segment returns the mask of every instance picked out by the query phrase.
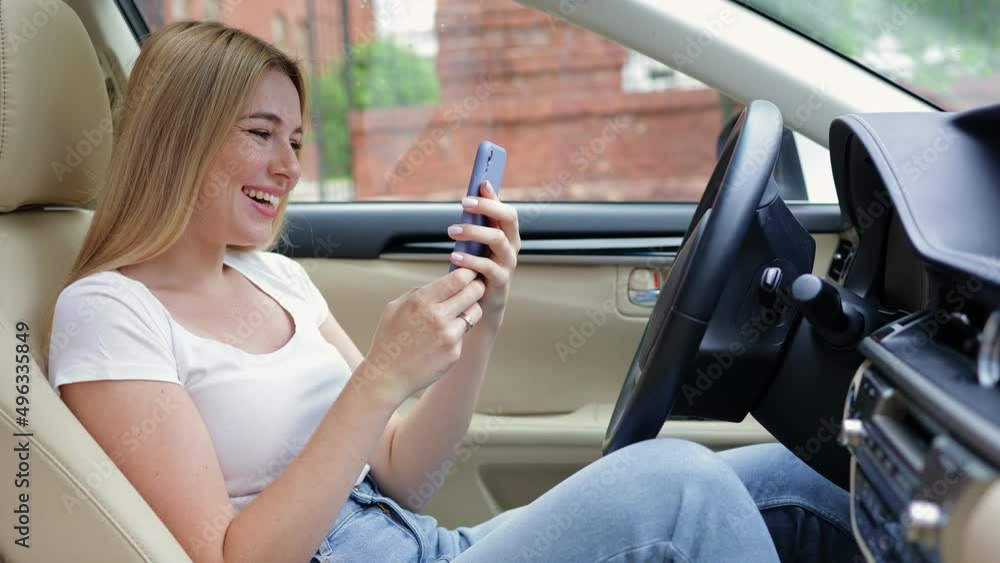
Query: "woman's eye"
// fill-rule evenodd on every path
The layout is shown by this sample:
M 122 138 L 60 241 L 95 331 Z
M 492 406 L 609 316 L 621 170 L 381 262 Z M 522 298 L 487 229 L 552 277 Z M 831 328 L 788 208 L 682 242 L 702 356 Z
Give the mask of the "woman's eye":
M 271 137 L 271 132 L 266 130 L 249 130 L 250 133 L 259 137 L 266 140 Z M 292 142 L 291 145 L 294 151 L 298 151 L 302 148 L 302 144 L 299 142 Z

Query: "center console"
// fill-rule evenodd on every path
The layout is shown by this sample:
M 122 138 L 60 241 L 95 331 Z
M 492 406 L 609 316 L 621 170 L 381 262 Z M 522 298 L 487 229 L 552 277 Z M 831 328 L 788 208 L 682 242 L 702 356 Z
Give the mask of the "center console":
M 995 518 L 1000 508 L 1000 495 L 989 491 L 999 491 L 997 469 L 1000 465 L 1000 390 L 980 381 L 979 370 L 992 368 L 980 363 L 984 346 L 990 346 L 981 329 L 963 315 L 921 312 L 904 318 L 871 334 L 859 346 L 866 359 L 854 377 L 846 401 L 840 439 L 852 454 L 850 480 L 853 531 L 869 561 L 891 563 L 984 562 L 1000 560 L 1000 553 L 976 553 L 976 542 L 981 539 L 968 535 L 977 528 L 972 518 Z M 995 529 L 1000 520 L 995 519 L 985 530 Z M 982 544 L 996 543 L 991 537 Z

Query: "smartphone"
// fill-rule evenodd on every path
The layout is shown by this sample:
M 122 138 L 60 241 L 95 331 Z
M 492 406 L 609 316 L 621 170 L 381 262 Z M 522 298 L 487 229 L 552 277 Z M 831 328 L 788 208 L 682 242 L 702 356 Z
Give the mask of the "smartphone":
M 489 141 L 483 141 L 479 145 L 474 162 L 469 186 L 467 192 L 467 196 L 480 196 L 480 184 L 485 180 L 489 181 L 495 191 L 499 196 L 506 160 L 506 153 L 505 149 Z M 475 241 L 456 241 L 454 251 L 481 256 L 486 256 L 489 252 L 489 248 L 482 243 Z M 463 211 L 460 224 L 468 223 L 482 226 L 487 224 L 487 219 L 484 215 L 467 211 Z M 449 272 L 457 268 L 457 264 L 451 263 Z

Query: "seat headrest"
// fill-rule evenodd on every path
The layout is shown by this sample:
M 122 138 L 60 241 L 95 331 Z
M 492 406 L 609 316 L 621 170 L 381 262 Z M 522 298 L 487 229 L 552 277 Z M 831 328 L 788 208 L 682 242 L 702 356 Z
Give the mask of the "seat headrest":
M 29 204 L 79 205 L 93 198 L 104 179 L 112 148 L 112 122 L 109 100 L 97 54 L 83 25 L 73 10 L 60 0 L 4 1 L 0 5 L 0 212 L 7 212 Z

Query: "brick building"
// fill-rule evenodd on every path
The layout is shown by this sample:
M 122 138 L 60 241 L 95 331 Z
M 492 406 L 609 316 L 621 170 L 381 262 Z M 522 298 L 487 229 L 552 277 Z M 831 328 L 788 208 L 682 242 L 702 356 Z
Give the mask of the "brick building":
M 312 39 L 320 62 L 342 57 L 343 47 L 342 2 L 325 0 L 137 0 L 151 29 L 155 30 L 169 22 L 185 19 L 216 20 L 244 30 L 274 43 L 288 52 L 305 60 L 313 58 L 309 48 L 310 16 L 312 19 Z M 351 41 L 355 43 L 374 36 L 375 28 L 372 0 L 349 0 L 348 7 Z
M 435 25 L 438 47 L 436 66 L 443 97 L 437 107 L 380 109 L 354 113 L 350 119 L 357 198 L 457 200 L 464 191 L 476 145 L 485 138 L 506 147 L 509 153 L 503 193 L 507 200 L 629 200 L 652 199 L 697 200 L 715 162 L 715 138 L 723 123 L 718 94 L 708 89 L 646 93 L 625 93 L 622 72 L 629 53 L 620 45 L 509 0 L 438 0 Z
M 324 67 L 333 60 L 342 58 L 344 51 L 343 5 L 341 1 L 318 0 L 136 0 L 151 30 L 155 30 L 170 22 L 187 19 L 218 21 L 251 33 L 273 43 L 300 61 L 306 72 L 313 73 Z M 348 4 L 349 34 L 352 45 L 372 39 L 377 33 L 371 0 L 350 0 Z M 307 142 L 301 152 L 302 178 L 295 192 L 297 197 L 305 199 L 317 199 L 318 155 L 315 144 Z M 312 135 L 309 119 L 304 124 L 307 137 Z
M 507 200 L 631 200 L 654 199 L 695 200 L 701 193 L 715 161 L 715 138 L 723 123 L 718 94 L 706 88 L 635 93 L 624 89 L 623 70 L 631 54 L 620 45 L 510 0 L 442 0 L 393 5 L 397 0 L 349 0 L 350 38 L 355 43 L 376 37 L 376 23 L 408 23 L 407 8 L 433 9 L 434 19 L 428 30 L 442 97 L 436 106 L 356 110 L 349 117 L 354 182 L 341 183 L 339 192 L 327 185 L 325 198 L 457 200 L 465 190 L 475 147 L 487 138 L 509 149 L 509 160 L 502 193 Z M 140 0 L 152 29 L 174 19 L 217 19 L 274 42 L 305 62 L 310 72 L 344 53 L 341 0 L 176 0 Z M 307 142 L 303 155 L 303 175 L 295 199 L 318 199 L 316 146 Z M 396 37 L 399 41 L 416 49 L 413 37 Z M 310 52 L 310 31 L 317 56 Z

